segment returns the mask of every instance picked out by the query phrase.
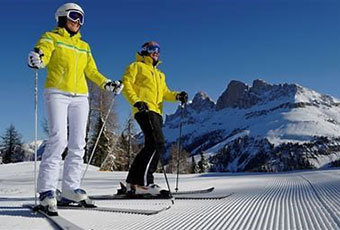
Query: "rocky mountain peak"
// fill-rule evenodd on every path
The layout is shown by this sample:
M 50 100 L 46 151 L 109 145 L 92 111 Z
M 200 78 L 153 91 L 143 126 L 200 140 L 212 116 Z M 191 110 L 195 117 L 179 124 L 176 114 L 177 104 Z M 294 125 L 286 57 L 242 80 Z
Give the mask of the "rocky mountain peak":
M 253 81 L 252 91 L 255 92 L 268 91 L 272 89 L 273 87 L 273 85 L 267 83 L 263 80 L 261 79 L 257 79 Z
M 193 99 L 191 104 L 190 105 L 191 108 L 197 111 L 207 110 L 208 109 L 212 109 L 215 105 L 214 101 L 209 97 L 208 97 L 206 93 L 201 91 L 201 92 L 196 93 L 196 94 Z
M 191 112 L 197 113 L 198 112 L 199 113 L 203 111 L 209 111 L 214 110 L 215 104 L 215 103 L 205 92 L 201 91 L 197 92 L 199 93 L 196 93 L 192 101 L 188 103 L 188 104 L 184 111 L 187 117 Z M 181 116 L 181 110 L 182 110 L 180 106 L 179 105 L 175 113 L 170 115 L 166 115 L 165 122 L 170 122 Z
M 235 108 L 246 109 L 251 107 L 257 104 L 279 99 L 279 98 L 286 97 L 293 102 L 295 94 L 299 91 L 299 86 L 295 84 L 284 84 L 274 85 L 267 83 L 263 80 L 259 79 L 255 79 L 251 87 L 244 83 L 239 81 L 232 80 L 229 84 L 227 88 L 217 100 L 216 109 L 221 110 L 225 108 Z
M 232 80 L 229 84 L 227 88 L 217 100 L 216 109 L 219 110 L 226 108 L 248 108 L 255 104 L 258 100 L 258 99 L 249 94 L 250 87 L 244 83 L 240 81 Z

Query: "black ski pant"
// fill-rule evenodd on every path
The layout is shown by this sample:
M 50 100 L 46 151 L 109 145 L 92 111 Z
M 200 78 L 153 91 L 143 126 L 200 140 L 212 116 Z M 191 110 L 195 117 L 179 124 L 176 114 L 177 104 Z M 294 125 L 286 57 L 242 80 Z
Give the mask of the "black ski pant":
M 144 135 L 145 141 L 144 146 L 140 152 L 138 153 L 131 166 L 126 180 L 127 183 L 135 184 L 143 186 L 146 186 L 154 183 L 154 179 L 153 174 L 156 171 L 159 160 L 163 155 L 165 150 L 165 142 L 163 132 L 162 133 L 163 120 L 161 115 L 152 111 L 147 112 L 139 112 L 135 114 L 135 118 L 137 121 Z

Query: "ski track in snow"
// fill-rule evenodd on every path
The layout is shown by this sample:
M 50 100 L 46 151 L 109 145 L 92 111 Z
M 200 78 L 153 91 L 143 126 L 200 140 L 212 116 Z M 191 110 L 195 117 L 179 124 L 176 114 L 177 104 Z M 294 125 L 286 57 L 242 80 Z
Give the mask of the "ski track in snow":
M 177 200 L 171 208 L 156 215 L 148 216 L 129 214 L 88 211 L 68 210 L 59 210 L 60 215 L 77 225 L 87 229 L 205 229 L 245 229 L 249 230 L 304 229 L 308 230 L 333 229 L 340 229 L 340 169 L 333 170 L 303 171 L 273 174 L 209 174 L 201 176 L 195 175 L 181 175 L 179 188 L 183 190 L 214 186 L 215 190 L 208 195 L 222 195 L 233 193 L 230 197 L 219 200 Z M 11 193 L 11 187 L 8 187 L 8 195 L 0 194 L 0 229 L 38 229 L 54 229 L 45 219 L 31 214 L 27 209 L 20 208 L 21 204 L 35 201 L 30 197 Z M 83 186 L 93 194 L 109 194 L 113 192 L 112 185 L 125 178 L 126 173 L 102 173 L 92 169 L 89 176 L 90 180 Z M 172 203 L 167 200 L 112 200 L 110 201 L 96 201 L 97 205 L 109 207 L 145 209 L 158 209 Z M 170 183 L 174 186 L 176 175 L 169 174 Z M 163 181 L 162 174 L 156 174 L 156 181 Z M 2 184 L 1 188 L 6 188 L 6 184 Z M 0 168 L 0 174 L 5 171 Z M 29 190 L 24 186 L 23 191 Z M 31 177 L 27 173 L 26 177 Z

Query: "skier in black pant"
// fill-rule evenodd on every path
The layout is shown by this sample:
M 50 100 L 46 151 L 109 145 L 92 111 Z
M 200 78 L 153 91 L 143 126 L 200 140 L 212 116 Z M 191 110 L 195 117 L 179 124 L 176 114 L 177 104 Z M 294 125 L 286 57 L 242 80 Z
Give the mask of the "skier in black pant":
M 178 100 L 185 104 L 189 98 L 186 92 L 178 92 L 169 90 L 166 84 L 164 72 L 159 71 L 157 67 L 161 62 L 159 61 L 160 47 L 157 42 L 151 41 L 144 43 L 140 51 L 136 56 L 136 61 L 130 64 L 127 68 L 122 79 L 124 86 L 123 94 L 132 106 L 133 113 L 144 135 L 145 141 L 144 147 L 137 155 L 130 169 L 126 180 L 128 192 L 134 194 L 148 194 L 155 195 L 159 194 L 161 189 L 158 185 L 154 184 L 154 180 L 153 173 L 156 171 L 159 160 L 163 155 L 165 151 L 165 142 L 162 130 L 163 122 L 162 115 L 163 101 L 174 101 Z

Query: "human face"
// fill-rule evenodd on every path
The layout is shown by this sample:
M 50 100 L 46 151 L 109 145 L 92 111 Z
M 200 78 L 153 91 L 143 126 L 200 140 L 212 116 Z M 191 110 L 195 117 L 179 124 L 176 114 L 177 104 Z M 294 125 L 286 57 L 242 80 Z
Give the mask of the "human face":
M 159 53 L 158 52 L 154 52 L 149 54 L 151 58 L 155 61 L 158 61 L 159 57 Z
M 67 19 L 66 26 L 69 30 L 75 33 L 77 33 L 79 31 L 80 27 L 80 25 L 79 20 L 75 22 L 71 21 L 72 20 Z

